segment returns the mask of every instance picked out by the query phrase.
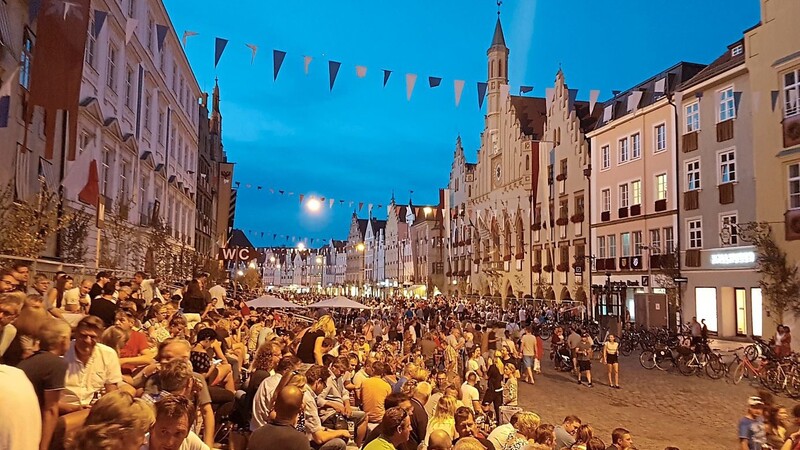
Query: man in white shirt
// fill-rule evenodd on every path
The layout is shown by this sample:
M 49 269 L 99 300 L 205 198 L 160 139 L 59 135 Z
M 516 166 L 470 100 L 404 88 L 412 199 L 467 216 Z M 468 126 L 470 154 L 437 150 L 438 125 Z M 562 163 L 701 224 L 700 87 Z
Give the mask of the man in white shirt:
M 479 390 L 475 387 L 477 383 L 477 376 L 474 371 L 467 374 L 466 380 L 461 387 L 462 403 L 473 411 L 473 413 L 481 411 Z
M 282 357 L 275 368 L 274 373 L 262 381 L 257 390 L 253 400 L 252 415 L 250 425 L 250 430 L 253 431 L 269 422 L 270 416 L 272 401 L 276 389 L 281 380 L 283 374 L 300 367 L 301 361 L 294 355 Z
M 153 299 L 157 297 L 162 297 L 157 287 L 160 280 L 147 278 L 144 272 L 139 271 L 134 274 L 134 278 L 133 280 L 139 288 L 139 292 L 146 305 L 150 305 Z
M 76 338 L 71 344 L 64 358 L 68 364 L 65 380 L 65 389 L 73 395 L 67 395 L 64 402 L 68 404 L 67 412 L 77 411 L 91 404 L 96 392 L 100 393 L 104 388 L 106 392 L 117 390 L 123 381 L 118 356 L 113 349 L 97 342 L 104 329 L 102 320 L 93 316 L 85 316 L 78 324 L 76 328 Z
M 209 448 L 194 432 L 190 431 L 193 424 L 195 413 L 194 407 L 188 399 L 180 395 L 169 395 L 164 397 L 155 404 L 156 414 L 156 419 L 140 450 L 209 450 Z
M 86 279 L 81 282 L 79 286 L 64 292 L 63 301 L 63 309 L 67 312 L 71 313 L 88 312 L 91 301 L 88 294 L 91 289 L 93 283 L 90 279 Z
M 515 425 L 517 422 L 519 413 L 515 413 L 510 419 L 510 422 L 496 427 L 486 438 L 493 444 L 496 449 L 502 449 L 505 444 L 509 441 L 509 437 L 515 435 L 517 432 Z
M 23 371 L 14 367 L 0 364 L 0 398 L 2 398 L 2 407 L 0 407 L 0 448 L 6 449 L 33 450 L 38 450 L 42 431 L 41 415 L 36 393 L 30 381 Z

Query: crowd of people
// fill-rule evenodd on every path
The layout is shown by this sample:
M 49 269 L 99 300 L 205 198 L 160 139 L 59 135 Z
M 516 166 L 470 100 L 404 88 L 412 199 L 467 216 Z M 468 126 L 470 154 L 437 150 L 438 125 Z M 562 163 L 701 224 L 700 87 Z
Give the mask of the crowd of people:
M 505 310 L 486 301 L 468 302 L 441 296 L 434 299 L 361 300 L 373 309 L 324 311 L 304 315 L 275 310 L 255 310 L 209 285 L 209 274 L 201 272 L 182 286 L 167 288 L 163 282 L 140 271 L 127 281 L 102 271 L 92 280 L 76 280 L 61 272 L 50 278 L 31 274 L 28 267 L 19 263 L 0 275 L 0 449 L 105 449 L 200 450 L 225 446 L 236 449 L 282 449 L 447 450 L 622 450 L 634 448 L 630 431 L 617 427 L 610 436 L 601 436 L 574 414 L 559 423 L 546 423 L 535 413 L 519 406 L 519 383 L 534 383 L 550 356 L 538 331 L 541 324 L 554 321 L 559 312 L 548 308 L 519 307 Z M 556 328 L 552 350 L 566 348 L 578 382 L 592 386 L 591 368 L 595 350 L 608 368 L 608 387 L 619 388 L 618 343 L 611 336 L 598 348 L 592 336 L 577 327 Z M 302 304 L 313 300 L 309 294 L 291 299 Z

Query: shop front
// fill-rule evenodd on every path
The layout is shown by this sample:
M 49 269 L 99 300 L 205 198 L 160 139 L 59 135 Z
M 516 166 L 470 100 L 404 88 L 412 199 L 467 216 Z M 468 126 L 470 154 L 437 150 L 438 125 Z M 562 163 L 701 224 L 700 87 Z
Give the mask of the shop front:
M 722 337 L 763 335 L 763 302 L 761 289 L 759 285 L 760 275 L 756 270 L 756 255 L 754 247 L 736 247 L 730 248 L 713 249 L 701 252 L 701 268 L 693 270 L 684 269 L 683 274 L 687 280 L 683 298 L 684 312 L 682 316 L 684 321 L 690 321 L 692 317 L 704 322 L 710 332 Z

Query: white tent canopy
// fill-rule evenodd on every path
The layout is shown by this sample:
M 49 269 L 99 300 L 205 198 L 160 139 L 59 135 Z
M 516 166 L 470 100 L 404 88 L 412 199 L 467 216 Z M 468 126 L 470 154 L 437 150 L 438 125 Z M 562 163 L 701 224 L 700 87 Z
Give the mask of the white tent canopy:
M 373 309 L 370 307 L 352 300 L 342 296 L 338 296 L 333 298 L 325 300 L 309 305 L 308 308 L 339 308 L 362 309 Z
M 301 308 L 302 306 L 282 299 L 278 297 L 270 295 L 265 295 L 245 303 L 252 308 Z

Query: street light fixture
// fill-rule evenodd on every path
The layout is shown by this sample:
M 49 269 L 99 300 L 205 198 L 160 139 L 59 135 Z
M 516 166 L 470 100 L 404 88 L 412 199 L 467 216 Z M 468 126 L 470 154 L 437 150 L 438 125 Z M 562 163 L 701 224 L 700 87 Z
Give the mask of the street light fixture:
M 304 242 L 299 242 L 297 245 L 297 249 L 301 251 L 305 250 L 306 248 L 306 246 Z

